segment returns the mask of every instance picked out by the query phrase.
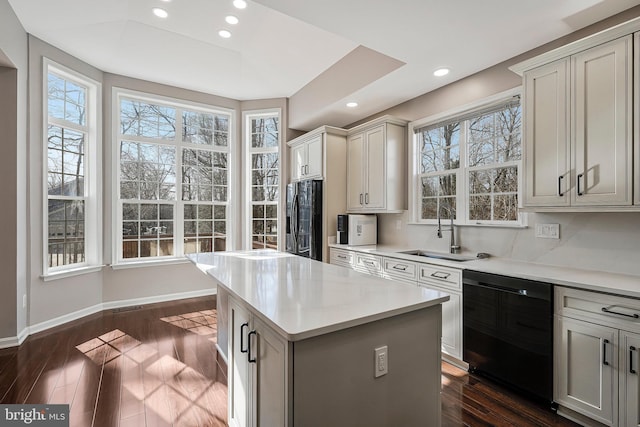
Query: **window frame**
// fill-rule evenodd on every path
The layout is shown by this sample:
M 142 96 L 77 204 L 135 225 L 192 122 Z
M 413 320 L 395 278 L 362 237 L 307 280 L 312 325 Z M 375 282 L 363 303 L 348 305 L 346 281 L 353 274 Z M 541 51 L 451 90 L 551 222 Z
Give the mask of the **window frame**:
M 228 167 L 226 213 L 226 241 L 225 250 L 231 250 L 235 243 L 235 227 L 236 209 L 234 201 L 237 182 L 235 168 L 236 149 L 235 110 L 223 107 L 199 103 L 182 99 L 132 90 L 114 86 L 112 90 L 112 151 L 111 155 L 112 163 L 111 169 L 112 199 L 112 267 L 116 269 L 143 266 L 172 264 L 186 262 L 184 248 L 184 205 L 189 203 L 198 204 L 199 201 L 182 201 L 182 159 L 181 154 L 183 149 L 199 149 L 210 150 L 211 146 L 186 142 L 182 141 L 182 114 L 176 113 L 176 131 L 174 140 L 154 139 L 131 135 L 120 135 L 120 103 L 123 98 L 135 101 L 161 105 L 177 109 L 224 115 L 228 117 L 227 163 Z M 175 198 L 171 200 L 157 200 L 157 202 L 168 203 L 174 205 L 174 218 L 173 255 L 130 258 L 122 258 L 122 207 L 123 202 L 120 198 L 120 178 L 121 168 L 119 154 L 120 143 L 124 140 L 140 143 L 147 143 L 176 148 L 175 168 L 176 176 Z
M 284 143 L 282 121 L 282 108 L 267 108 L 269 109 L 249 110 L 243 112 L 244 142 L 244 179 L 245 199 L 244 203 L 245 219 L 244 223 L 245 227 L 244 246 L 247 249 L 253 249 L 253 215 L 252 210 L 253 206 L 252 193 L 252 168 L 251 155 L 255 153 L 262 153 L 277 152 L 273 148 L 265 149 L 252 149 L 251 144 L 251 123 L 252 119 L 277 116 L 279 126 L 277 151 L 279 164 L 278 173 L 278 186 L 279 196 L 276 204 L 278 229 L 277 232 L 277 242 L 278 250 L 282 250 L 284 236 L 282 224 L 283 197 L 284 191 L 286 187 L 286 175 L 282 172 L 287 172 L 283 167 L 284 154 L 283 147 Z
M 102 83 L 43 56 L 42 73 L 42 160 L 42 220 L 42 280 L 47 281 L 100 270 L 103 266 L 103 251 L 101 235 L 102 229 Z M 48 266 L 49 249 L 48 174 L 48 125 L 59 126 L 63 128 L 79 131 L 86 135 L 86 139 L 83 143 L 84 195 L 80 197 L 84 200 L 84 254 L 85 258 L 83 262 L 53 267 Z M 48 77 L 50 73 L 86 89 L 86 122 L 84 126 L 76 125 L 63 119 L 50 119 L 49 114 Z M 78 198 L 61 196 L 59 200 L 74 200 Z
M 408 140 L 410 144 L 408 163 L 409 167 L 408 180 L 410 184 L 409 194 L 409 224 L 422 224 L 433 225 L 438 223 L 437 219 L 421 219 L 421 176 L 440 176 L 450 174 L 455 175 L 456 183 L 456 217 L 454 221 L 455 225 L 472 226 L 519 228 L 527 227 L 527 214 L 521 210 L 522 206 L 522 181 L 523 177 L 522 160 L 504 162 L 495 164 L 469 167 L 467 151 L 468 150 L 467 129 L 460 129 L 461 134 L 459 147 L 460 157 L 460 164 L 459 168 L 421 174 L 420 144 L 416 130 L 447 121 L 455 121 L 458 117 L 462 121 L 475 114 L 479 115 L 492 108 L 503 104 L 516 97 L 521 97 L 523 87 L 517 87 L 438 114 L 414 121 L 408 124 Z M 469 183 L 470 171 L 485 169 L 491 170 L 513 166 L 517 166 L 518 182 L 517 196 L 518 200 L 518 221 L 470 220 L 469 213 L 470 187 Z M 523 144 L 524 130 L 521 126 L 521 144 Z M 441 218 L 441 220 L 449 221 L 449 218 Z

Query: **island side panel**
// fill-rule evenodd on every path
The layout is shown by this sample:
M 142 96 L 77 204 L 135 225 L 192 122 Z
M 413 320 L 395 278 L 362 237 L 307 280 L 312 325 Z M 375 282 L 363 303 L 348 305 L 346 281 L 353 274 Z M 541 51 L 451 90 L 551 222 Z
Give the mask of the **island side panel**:
M 293 343 L 294 358 L 293 369 L 294 426 L 314 427 L 339 426 L 359 427 L 416 426 L 440 427 L 441 407 L 441 304 L 355 327 Z M 374 379 L 374 348 L 388 346 L 388 374 Z
M 222 286 L 217 286 L 216 297 L 217 325 L 217 337 L 216 346 L 226 362 L 228 362 L 229 353 L 228 344 L 229 346 L 228 331 L 228 320 L 229 312 L 228 314 L 229 294 Z

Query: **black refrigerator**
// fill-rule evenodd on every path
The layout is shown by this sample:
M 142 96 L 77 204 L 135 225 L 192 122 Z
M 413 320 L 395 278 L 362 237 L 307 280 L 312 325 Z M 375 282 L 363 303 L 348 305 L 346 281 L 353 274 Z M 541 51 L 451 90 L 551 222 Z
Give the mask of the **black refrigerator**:
M 322 184 L 323 180 L 306 180 L 288 184 L 287 188 L 286 227 L 286 252 L 317 260 L 322 261 Z

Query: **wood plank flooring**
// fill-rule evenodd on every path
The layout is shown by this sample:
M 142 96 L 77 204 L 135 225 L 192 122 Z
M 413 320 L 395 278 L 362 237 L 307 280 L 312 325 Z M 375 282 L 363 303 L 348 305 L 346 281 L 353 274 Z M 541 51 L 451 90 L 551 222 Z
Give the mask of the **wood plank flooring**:
M 141 309 L 117 312 L 106 311 L 30 337 L 20 347 L 0 350 L 0 403 L 67 403 L 71 405 L 70 425 L 80 427 L 120 426 L 124 427 L 187 426 L 212 427 L 225 426 L 227 418 L 227 389 L 226 366 L 215 350 L 216 325 L 215 296 L 145 306 Z M 575 424 L 513 394 L 486 380 L 470 374 L 444 362 L 442 368 L 442 426 L 575 426 Z

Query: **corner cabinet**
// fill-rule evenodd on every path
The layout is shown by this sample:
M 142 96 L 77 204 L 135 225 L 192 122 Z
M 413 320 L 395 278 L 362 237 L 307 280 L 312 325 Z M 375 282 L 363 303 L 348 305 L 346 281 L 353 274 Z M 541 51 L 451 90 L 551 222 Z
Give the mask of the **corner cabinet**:
M 557 411 L 586 425 L 591 425 L 590 419 L 608 426 L 637 427 L 640 423 L 640 384 L 639 379 L 640 365 L 640 301 L 620 296 L 608 295 L 568 288 L 556 287 L 555 296 L 556 313 L 555 317 L 554 370 L 554 398 L 560 406 Z
M 524 179 L 524 207 L 551 210 L 596 210 L 628 207 L 633 204 L 633 136 L 632 132 L 633 114 L 632 106 L 633 96 L 633 36 L 627 35 L 544 64 L 522 70 L 524 89 L 524 148 L 523 157 Z
M 400 212 L 407 209 L 406 138 L 406 122 L 389 116 L 385 116 L 378 119 L 358 126 L 349 130 L 347 141 L 347 213 L 371 213 Z

